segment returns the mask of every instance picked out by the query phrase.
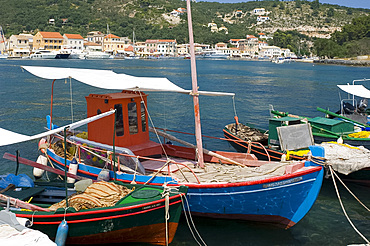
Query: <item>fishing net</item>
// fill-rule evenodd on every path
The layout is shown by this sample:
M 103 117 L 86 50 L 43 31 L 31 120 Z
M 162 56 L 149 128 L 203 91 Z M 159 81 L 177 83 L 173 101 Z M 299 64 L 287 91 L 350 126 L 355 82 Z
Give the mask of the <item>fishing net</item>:
M 77 211 L 84 209 L 89 209 L 99 207 L 106 207 L 113 206 L 122 198 L 132 191 L 131 190 L 123 186 L 115 184 L 110 182 L 100 181 L 101 182 L 96 182 L 87 187 L 87 189 L 82 193 L 73 195 L 68 198 L 68 203 L 69 207 L 73 207 Z M 57 210 L 58 208 L 62 208 L 66 207 L 66 201 L 62 199 L 62 201 L 53 205 L 48 208 L 53 211 Z

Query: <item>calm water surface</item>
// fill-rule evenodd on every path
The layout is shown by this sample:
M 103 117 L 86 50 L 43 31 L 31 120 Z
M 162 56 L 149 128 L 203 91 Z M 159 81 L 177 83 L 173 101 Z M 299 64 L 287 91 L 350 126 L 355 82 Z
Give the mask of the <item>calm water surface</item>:
M 267 129 L 268 108 L 271 103 L 275 109 L 308 116 L 323 116 L 315 107 L 327 108 L 335 112 L 339 107 L 339 98 L 337 84 L 351 83 L 353 79 L 370 78 L 370 68 L 305 64 L 304 63 L 276 64 L 268 62 L 219 60 L 197 60 L 198 83 L 200 90 L 234 92 L 236 113 L 240 122 L 248 122 Z M 119 73 L 124 73 L 137 76 L 166 77 L 182 88 L 191 89 L 190 60 L 8 60 L 0 61 L 0 127 L 20 133 L 31 135 L 42 132 L 46 123 L 45 116 L 49 114 L 50 104 L 51 81 L 38 78 L 20 69 L 21 65 L 72 67 L 77 68 L 109 69 Z M 354 231 L 342 213 L 331 180 L 325 180 L 319 196 L 313 207 L 303 220 L 287 231 L 267 225 L 248 222 L 194 218 L 195 225 L 207 245 L 345 245 L 365 242 Z M 191 96 L 171 93 L 149 93 L 149 113 L 153 120 L 155 126 L 193 133 L 194 121 Z M 61 125 L 71 123 L 71 100 L 73 107 L 73 119 L 78 120 L 86 117 L 86 103 L 84 97 L 91 93 L 105 93 L 106 91 L 81 84 L 75 81 L 60 80 L 55 83 L 53 118 L 56 124 Z M 222 128 L 233 120 L 235 114 L 232 97 L 212 97 L 200 96 L 202 133 L 208 136 L 223 137 Z M 365 237 L 370 238 L 370 213 L 355 201 L 345 190 L 341 189 L 341 195 L 348 214 L 358 229 Z M 36 161 L 38 154 L 37 141 L 0 147 L 0 155 L 6 152 L 14 153 L 19 150 L 22 157 Z M 183 217 L 172 245 L 197 245 L 188 228 L 186 221 Z M 370 208 L 370 188 L 349 183 L 351 190 Z M 216 143 L 206 138 L 203 143 L 207 149 L 233 150 L 227 143 L 221 142 Z M 15 164 L 6 160 L 1 160 L 1 174 L 15 171 Z M 32 169 L 22 165 L 19 172 L 31 173 Z M 177 136 L 191 142 L 195 142 L 193 136 Z

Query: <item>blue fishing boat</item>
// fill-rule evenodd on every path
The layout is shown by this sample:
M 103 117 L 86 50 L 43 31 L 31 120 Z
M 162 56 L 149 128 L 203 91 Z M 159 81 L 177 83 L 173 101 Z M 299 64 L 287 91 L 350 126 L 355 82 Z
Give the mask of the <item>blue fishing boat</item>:
M 315 202 L 321 187 L 323 176 L 323 168 L 308 161 L 282 162 L 259 161 L 253 154 L 203 150 L 204 167 L 200 167 L 198 152 L 191 145 L 155 128 L 148 127 L 147 96 L 142 90 L 166 90 L 188 93 L 188 91 L 176 86 L 166 79 L 155 78 L 155 88 L 149 88 L 149 78 L 139 78 L 102 70 L 23 66 L 23 69 L 39 77 L 53 79 L 73 78 L 81 82 L 100 87 L 115 89 L 119 86 L 122 92 L 102 94 L 91 94 L 86 97 L 88 117 L 95 116 L 115 108 L 116 113 L 88 124 L 88 132 L 68 132 L 67 142 L 67 167 L 76 174 L 86 178 L 98 179 L 104 171 L 108 179 L 131 183 L 159 185 L 167 184 L 173 186 L 184 185 L 188 187 L 187 200 L 189 204 L 189 210 L 193 215 L 216 218 L 248 220 L 271 223 L 288 228 L 299 222 L 307 213 Z M 45 155 L 64 171 L 65 166 L 63 137 L 56 132 L 51 139 L 42 138 L 39 143 L 39 147 Z M 176 141 L 186 146 L 151 141 L 149 137 L 150 130 L 172 142 Z M 71 162 L 74 157 L 78 161 L 77 168 L 72 168 Z M 52 116 L 48 117 L 48 126 L 53 129 Z M 212 95 L 216 92 L 200 92 L 198 93 Z M 57 128 L 52 131 L 62 131 Z
M 127 183 L 161 185 L 165 184 L 174 186 L 183 185 L 188 186 L 187 200 L 189 206 L 188 210 L 194 215 L 216 218 L 249 220 L 271 223 L 288 228 L 299 222 L 307 213 L 315 202 L 321 187 L 323 176 L 323 168 L 307 161 L 291 162 L 278 162 L 258 161 L 254 155 L 234 152 L 210 151 L 203 148 L 200 121 L 199 95 L 226 96 L 234 96 L 234 93 L 223 93 L 198 91 L 196 72 L 194 41 L 192 32 L 190 0 L 187 4 L 192 78 L 192 90 L 186 90 L 174 84 L 166 78 L 156 78 L 136 77 L 104 70 L 22 66 L 23 69 L 39 77 L 52 80 L 70 78 L 98 88 L 121 90 L 122 92 L 102 94 L 91 94 L 86 97 L 88 118 L 115 109 L 115 116 L 111 115 L 88 124 L 88 132 L 68 132 L 67 143 L 62 145 L 60 135 L 56 134 L 50 139 L 42 138 L 39 145 L 44 154 L 58 166 L 64 169 L 66 164 L 71 172 L 84 177 L 113 179 Z M 143 91 L 168 91 L 193 95 L 195 123 L 196 146 L 176 138 L 153 127 L 149 128 L 147 96 Z M 156 142 L 150 140 L 149 131 L 153 131 L 158 136 Z M 52 106 L 48 126 L 53 129 Z M 67 161 L 64 157 L 63 152 L 68 152 Z M 73 158 L 77 160 L 77 165 L 71 162 Z M 181 145 L 175 145 L 170 142 L 179 142 Z M 163 142 L 159 136 L 166 138 Z

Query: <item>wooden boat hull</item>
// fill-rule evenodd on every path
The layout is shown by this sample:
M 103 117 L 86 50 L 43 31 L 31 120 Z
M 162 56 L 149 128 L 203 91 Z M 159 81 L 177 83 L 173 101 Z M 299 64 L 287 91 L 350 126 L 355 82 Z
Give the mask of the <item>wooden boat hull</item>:
M 250 143 L 250 144 L 244 140 L 243 140 L 231 133 L 228 129 L 224 128 L 223 130 L 225 138 L 229 140 L 230 145 L 237 151 L 242 153 L 246 153 L 250 145 L 250 152 L 256 156 L 259 160 L 267 160 L 276 161 L 280 161 L 283 154 L 284 154 L 282 151 L 269 148 L 268 146 L 262 146 L 258 144 L 254 143 Z M 295 160 L 302 160 L 305 158 L 298 156 L 293 156 L 292 154 L 291 158 Z
M 343 143 L 346 144 L 353 146 L 363 146 L 368 149 L 370 150 L 370 139 L 368 138 L 364 139 L 358 138 L 351 138 L 349 139 L 345 138 L 344 140 L 343 138 Z M 327 135 L 322 135 L 317 133 L 313 133 L 315 143 L 329 142 L 332 141 L 336 142 L 338 138 L 339 137 L 332 136 L 334 137 L 331 137 Z
M 230 183 L 221 183 L 193 184 L 185 183 L 180 185 L 188 186 L 188 190 L 187 199 L 189 203 L 191 213 L 199 216 L 215 218 L 248 220 L 271 223 L 285 228 L 289 228 L 300 221 L 310 209 L 315 202 L 321 188 L 323 177 L 323 169 L 319 166 L 309 166 L 311 162 L 306 162 L 305 171 L 289 174 L 274 178 L 255 181 Z M 78 175 L 96 179 L 101 170 L 100 168 L 79 164 L 78 171 Z M 145 183 L 152 176 L 138 175 L 135 176 L 130 174 L 122 173 L 117 175 L 117 180 L 128 183 L 134 180 L 138 183 Z M 165 181 L 170 184 L 178 185 L 178 183 L 169 177 L 156 177 L 149 183 L 153 185 L 162 185 Z M 64 159 L 48 150 L 48 155 L 59 167 L 64 168 Z M 112 171 L 109 177 L 114 177 Z
M 54 212 L 15 211 L 17 217 L 27 218 L 33 222 L 32 229 L 40 230 L 51 238 L 55 238 L 58 227 L 65 217 L 69 227 L 67 240 L 66 244 L 83 244 L 87 245 L 96 244 L 119 243 L 129 243 L 138 242 L 162 245 L 166 244 L 165 204 L 165 198 L 161 199 L 153 199 L 147 202 L 132 202 L 132 205 L 118 205 L 111 207 L 90 209 L 64 213 L 64 209 L 59 209 Z M 182 204 L 181 197 L 183 194 L 171 195 L 169 199 L 169 212 L 170 214 L 168 224 L 168 239 L 171 243 L 177 229 L 182 209 Z

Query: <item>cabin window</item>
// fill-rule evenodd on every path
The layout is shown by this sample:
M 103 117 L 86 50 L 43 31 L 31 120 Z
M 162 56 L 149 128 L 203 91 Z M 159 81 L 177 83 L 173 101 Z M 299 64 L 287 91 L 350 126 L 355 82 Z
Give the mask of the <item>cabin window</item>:
M 114 109 L 116 109 L 115 119 L 116 135 L 117 136 L 123 136 L 124 134 L 123 114 L 122 109 L 122 104 L 116 104 L 115 106 L 114 104 Z
M 142 131 L 145 132 L 146 130 L 146 114 L 145 105 L 143 101 L 141 103 L 141 119 Z
M 134 134 L 138 133 L 138 126 L 137 111 L 137 107 L 135 102 L 133 102 L 128 104 L 128 108 L 129 126 L 129 130 L 130 134 Z

